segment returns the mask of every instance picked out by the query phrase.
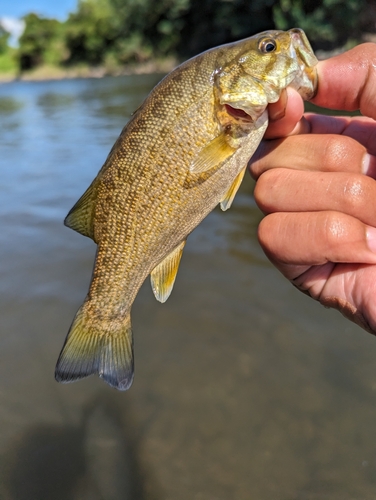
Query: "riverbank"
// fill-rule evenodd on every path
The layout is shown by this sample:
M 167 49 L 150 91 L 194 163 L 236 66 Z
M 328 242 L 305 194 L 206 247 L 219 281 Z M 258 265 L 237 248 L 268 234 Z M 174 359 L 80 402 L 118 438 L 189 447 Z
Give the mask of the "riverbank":
M 166 58 L 162 60 L 154 60 L 143 63 L 131 64 L 121 67 L 108 67 L 102 66 L 92 67 L 85 65 L 66 68 L 62 67 L 44 65 L 32 70 L 20 73 L 12 72 L 8 72 L 2 73 L 0 69 L 0 83 L 6 83 L 17 80 L 26 81 L 59 80 L 63 79 L 86 78 L 101 78 L 107 76 L 119 76 L 133 74 L 167 73 L 173 69 L 179 62 L 174 58 Z
M 134 74 L 168 73 L 180 62 L 175 58 L 171 57 L 158 60 L 154 60 L 142 63 L 129 64 L 125 66 L 99 66 L 93 67 L 86 65 L 81 65 L 70 67 L 44 65 L 32 70 L 26 71 L 19 73 L 16 69 L 13 71 L 2 71 L 2 62 L 0 57 L 0 84 L 17 80 L 26 81 L 59 80 L 63 79 L 86 78 L 101 78 L 107 76 L 118 76 Z M 319 60 L 324 60 L 344 52 L 358 43 L 353 41 L 330 51 L 324 51 L 320 50 L 316 51 L 316 55 Z M 376 34 L 366 33 L 362 37 L 362 42 L 369 42 L 376 43 Z

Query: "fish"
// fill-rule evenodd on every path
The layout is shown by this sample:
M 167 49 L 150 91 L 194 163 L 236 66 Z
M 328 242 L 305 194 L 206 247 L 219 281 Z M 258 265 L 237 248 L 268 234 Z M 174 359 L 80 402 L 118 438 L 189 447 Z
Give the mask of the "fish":
M 95 374 L 117 390 L 128 390 L 134 378 L 133 337 L 131 323 L 131 307 L 144 280 L 150 275 L 153 293 L 158 301 L 165 302 L 171 294 L 187 237 L 200 222 L 219 204 L 222 210 L 229 209 L 241 183 L 249 161 L 262 139 L 268 124 L 268 104 L 277 101 L 288 86 L 295 88 L 305 100 L 312 98 L 317 90 L 316 58 L 305 33 L 296 27 L 288 31 L 270 30 L 239 41 L 209 49 L 178 66 L 157 84 L 123 129 L 97 176 L 65 218 L 65 225 L 94 240 L 97 250 L 92 278 L 88 293 L 72 323 L 56 365 L 55 378 L 58 382 L 67 383 Z

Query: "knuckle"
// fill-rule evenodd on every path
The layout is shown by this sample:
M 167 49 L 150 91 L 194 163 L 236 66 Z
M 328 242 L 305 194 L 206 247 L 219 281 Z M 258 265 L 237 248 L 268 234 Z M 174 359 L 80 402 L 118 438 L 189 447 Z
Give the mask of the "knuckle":
M 351 176 L 346 179 L 343 186 L 343 198 L 344 202 L 341 208 L 345 212 L 361 220 L 366 223 L 374 224 L 374 215 L 376 208 L 376 183 L 372 178 L 362 175 L 358 175 L 354 176 Z
M 261 192 L 273 189 L 275 185 L 279 182 L 281 175 L 281 169 L 272 169 L 265 171 L 260 177 L 257 183 L 257 185 L 261 191 Z
M 261 141 L 261 142 L 253 155 L 250 160 L 248 164 L 251 176 L 256 180 L 262 175 L 265 170 L 266 166 L 266 162 L 265 158 L 269 151 L 269 146 L 265 141 Z
M 278 199 L 279 193 L 280 183 L 284 182 L 284 172 L 280 169 L 271 169 L 263 173 L 259 178 L 256 184 L 254 191 L 254 197 L 256 202 L 260 209 L 266 213 L 270 212 L 275 210 L 275 204 Z
M 344 188 L 345 199 L 347 203 L 353 210 L 355 209 L 356 211 L 363 206 L 363 202 L 365 195 L 365 193 L 368 189 L 367 182 L 368 178 L 361 176 L 352 176 L 347 179 L 346 180 Z
M 322 227 L 323 231 L 323 238 L 325 243 L 324 247 L 331 250 L 337 247 L 341 244 L 346 237 L 347 233 L 347 229 L 344 217 L 341 213 L 337 212 L 323 212 L 324 221 L 318 220 L 318 224 Z
M 294 170 L 282 168 L 276 168 L 264 172 L 257 181 L 254 191 L 254 197 L 257 204 L 261 210 L 265 213 L 280 211 L 284 204 L 288 192 L 290 188 L 287 189 L 286 186 L 290 186 L 294 182 L 290 182 L 296 175 Z
M 266 253 L 270 253 L 272 249 L 273 245 L 273 241 L 275 241 L 275 224 L 276 214 L 270 214 L 262 219 L 258 227 L 258 239 L 261 246 Z
M 349 137 L 341 135 L 328 135 L 323 146 L 323 154 L 327 168 L 335 171 L 348 165 L 353 167 L 354 162 L 359 163 L 359 169 L 361 165 L 361 159 L 366 150 L 362 145 L 355 140 Z
M 271 171 L 266 171 L 259 177 L 256 183 L 254 191 L 254 197 L 256 202 L 261 209 L 266 208 L 268 199 L 268 194 L 270 191 L 270 187 L 269 178 L 273 176 Z

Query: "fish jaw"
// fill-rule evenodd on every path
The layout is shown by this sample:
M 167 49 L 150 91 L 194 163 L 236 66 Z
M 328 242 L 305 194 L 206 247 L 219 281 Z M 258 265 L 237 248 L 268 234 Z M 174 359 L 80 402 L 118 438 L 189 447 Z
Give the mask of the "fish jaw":
M 318 80 L 316 67 L 318 61 L 312 50 L 311 46 L 303 30 L 296 28 L 289 31 L 292 40 L 291 49 L 291 57 L 296 57 L 299 63 L 300 71 L 291 83 L 290 86 L 297 90 L 304 100 L 311 100 L 317 93 Z
M 317 75 L 315 67 L 317 61 L 305 33 L 300 29 L 293 29 L 287 32 L 273 30 L 265 32 L 250 38 L 243 51 L 232 60 L 216 70 L 213 77 L 215 94 L 218 105 L 217 118 L 223 128 L 228 127 L 229 123 L 242 122 L 248 134 L 250 129 L 249 122 L 256 122 L 265 110 L 268 104 L 278 101 L 283 90 L 288 86 L 295 88 L 306 101 L 315 95 L 317 88 Z M 267 45 L 275 49 L 271 52 L 264 52 Z M 236 111 L 228 113 L 229 107 Z

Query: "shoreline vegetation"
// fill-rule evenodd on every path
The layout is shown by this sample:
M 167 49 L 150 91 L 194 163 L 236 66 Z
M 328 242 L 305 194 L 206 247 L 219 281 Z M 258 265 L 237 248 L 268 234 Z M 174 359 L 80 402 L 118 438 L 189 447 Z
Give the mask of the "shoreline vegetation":
M 0 67 L 0 84 L 9 83 L 17 81 L 41 81 L 86 78 L 101 78 L 111 76 L 118 76 L 144 74 L 159 73 L 167 73 L 173 70 L 181 62 L 173 57 L 150 61 L 140 63 L 133 63 L 127 64 L 122 67 L 110 68 L 103 66 L 97 66 L 79 65 L 67 68 L 56 66 L 43 65 L 38 67 L 21 73 L 17 72 L 2 72 Z
M 0 84 L 22 81 L 28 82 L 37 81 L 48 81 L 69 79 L 114 77 L 120 76 L 159 73 L 168 73 L 185 60 L 178 60 L 175 56 L 168 57 L 136 63 L 129 63 L 122 66 L 118 66 L 108 67 L 103 65 L 99 66 L 91 66 L 84 64 L 68 67 L 49 65 L 42 65 L 32 69 L 20 73 L 14 70 L 6 72 L 2 72 L 0 63 Z M 351 48 L 355 43 L 349 44 L 327 51 L 320 50 L 316 51 L 316 55 L 319 60 L 323 60 L 342 53 Z M 367 42 L 376 43 L 376 35 L 369 33 L 364 33 L 358 43 Z
M 11 35 L 0 22 L 0 83 L 18 80 L 27 81 L 75 78 L 89 78 L 158 72 L 167 73 L 179 63 L 212 47 L 242 39 L 269 29 L 287 30 L 292 27 L 300 27 L 305 31 L 318 58 L 322 59 L 356 45 L 365 39 L 365 32 L 375 37 L 376 20 L 376 3 L 372 0 L 274 0 L 247 2 L 240 0 L 162 0 L 157 4 L 152 0 L 137 2 L 133 0 L 77 0 L 77 7 L 64 22 L 39 16 L 32 12 L 22 18 L 23 32 L 19 38 L 17 48 L 9 45 Z
M 32 69 L 20 73 L 16 71 L 6 72 L 2 72 L 0 63 L 0 84 L 8 83 L 18 81 L 23 81 L 27 82 L 87 78 L 100 78 L 112 76 L 115 77 L 120 76 L 159 73 L 168 73 L 185 60 L 180 60 L 172 56 L 163 58 L 136 63 L 129 63 L 122 66 L 107 67 L 103 65 L 99 66 L 91 66 L 84 64 L 68 67 L 48 65 L 42 65 Z M 342 53 L 351 48 L 355 43 L 349 44 L 327 51 L 320 50 L 316 51 L 316 55 L 319 60 L 323 60 Z M 376 43 L 376 35 L 365 33 L 359 43 L 366 42 Z

